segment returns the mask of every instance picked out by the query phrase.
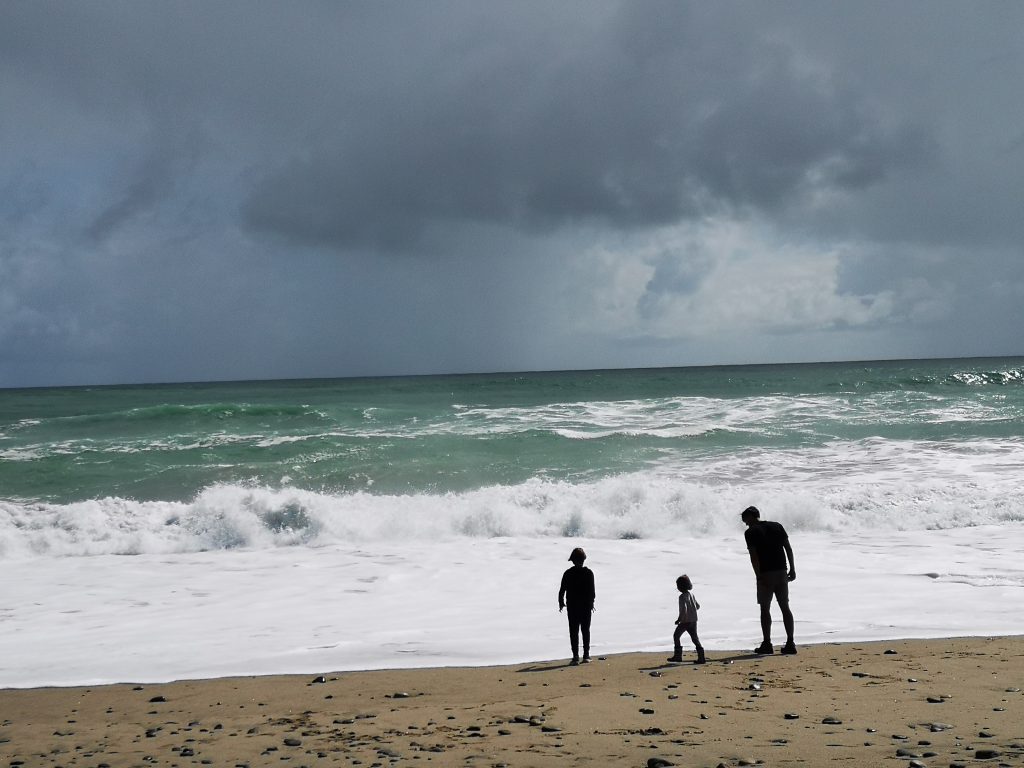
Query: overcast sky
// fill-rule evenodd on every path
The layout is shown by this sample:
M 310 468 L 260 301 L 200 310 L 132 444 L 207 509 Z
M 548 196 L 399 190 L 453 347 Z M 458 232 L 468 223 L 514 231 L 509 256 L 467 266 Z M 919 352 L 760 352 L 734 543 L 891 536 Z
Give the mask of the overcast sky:
M 0 4 L 0 386 L 330 376 L 1024 354 L 1024 2 L 718 2 L 452 2 L 6 1 Z

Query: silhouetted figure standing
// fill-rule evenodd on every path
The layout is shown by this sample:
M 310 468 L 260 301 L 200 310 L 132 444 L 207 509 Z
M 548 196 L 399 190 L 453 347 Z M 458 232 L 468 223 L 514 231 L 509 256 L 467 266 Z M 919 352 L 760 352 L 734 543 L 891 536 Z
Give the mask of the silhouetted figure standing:
M 590 635 L 591 615 L 594 608 L 595 596 L 595 585 L 593 572 L 583 564 L 587 556 L 582 548 L 574 548 L 569 558 L 573 566 L 565 571 L 562 577 L 558 596 L 559 612 L 568 607 L 569 634 L 573 658 L 571 664 L 576 665 L 580 663 L 579 648 L 579 635 L 582 634 L 583 648 L 582 663 L 590 663 Z
M 786 643 L 780 651 L 784 654 L 797 654 L 794 639 L 794 619 L 790 609 L 788 583 L 796 579 L 794 556 L 787 533 L 782 525 L 776 522 L 760 520 L 760 511 L 752 505 L 741 513 L 742 520 L 748 527 L 744 534 L 751 562 L 757 580 L 757 598 L 760 608 L 760 618 L 764 642 L 754 651 L 759 654 L 773 654 L 773 649 L 770 638 L 772 621 L 770 611 L 772 597 L 776 599 L 781 610 L 787 637 Z
M 674 655 L 667 660 L 673 662 L 682 662 L 682 647 L 681 643 L 682 635 L 685 631 L 689 635 L 694 644 L 697 655 L 695 663 L 700 664 L 706 663 L 704 650 L 697 633 L 697 613 L 700 606 L 692 592 L 693 585 L 688 575 L 683 574 L 675 582 L 680 593 L 679 600 L 679 614 L 675 622 L 676 626 L 673 636 L 674 648 Z

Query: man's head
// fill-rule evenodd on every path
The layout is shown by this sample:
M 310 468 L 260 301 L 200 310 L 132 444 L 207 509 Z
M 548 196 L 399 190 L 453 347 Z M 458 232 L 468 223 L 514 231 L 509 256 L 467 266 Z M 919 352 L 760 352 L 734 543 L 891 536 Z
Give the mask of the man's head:
M 582 548 L 577 547 L 573 550 L 568 559 L 576 565 L 582 565 L 586 558 L 586 554 Z
M 677 588 L 681 592 L 691 590 L 693 587 L 692 582 L 688 575 L 685 574 L 676 579 Z
M 760 518 L 760 513 L 756 506 L 748 506 L 741 514 L 741 518 L 743 522 L 750 526 L 758 522 Z

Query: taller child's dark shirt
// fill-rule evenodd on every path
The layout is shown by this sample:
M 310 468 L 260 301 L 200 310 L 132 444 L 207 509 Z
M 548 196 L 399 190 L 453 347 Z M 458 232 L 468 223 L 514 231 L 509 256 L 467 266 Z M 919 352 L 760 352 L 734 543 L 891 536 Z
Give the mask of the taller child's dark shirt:
M 561 580 L 560 593 L 565 593 L 565 601 L 568 606 L 583 607 L 591 608 L 595 601 L 595 589 L 593 572 L 585 566 L 573 566 L 565 571 Z

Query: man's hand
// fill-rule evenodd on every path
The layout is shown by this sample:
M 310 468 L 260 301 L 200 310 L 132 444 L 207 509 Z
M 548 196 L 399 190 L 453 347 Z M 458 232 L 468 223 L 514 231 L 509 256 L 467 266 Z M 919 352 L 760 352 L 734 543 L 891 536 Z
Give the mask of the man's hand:
M 559 607 L 559 612 L 561 612 L 563 611 L 565 606 L 562 604 L 560 604 Z
M 788 574 L 788 581 L 792 582 L 796 580 L 796 573 L 795 569 L 791 569 Z

